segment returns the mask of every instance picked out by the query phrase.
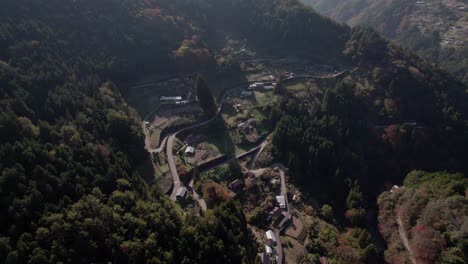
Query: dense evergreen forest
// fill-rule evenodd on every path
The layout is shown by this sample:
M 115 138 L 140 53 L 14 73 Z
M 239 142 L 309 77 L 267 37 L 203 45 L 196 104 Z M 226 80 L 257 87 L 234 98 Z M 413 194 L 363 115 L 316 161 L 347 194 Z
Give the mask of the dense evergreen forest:
M 219 68 L 212 52 L 215 47 L 216 31 L 234 32 L 246 37 L 272 54 L 300 56 L 318 61 L 341 62 L 356 70 L 347 80 L 331 84 L 321 102 L 304 101 L 285 96 L 270 116 L 277 125 L 274 136 L 276 158 L 284 161 L 310 193 L 319 188 L 329 192 L 317 193 L 319 198 L 341 208 L 359 212 L 365 205 L 361 195 L 388 179 L 401 180 L 402 173 L 414 168 L 467 172 L 467 88 L 438 69 L 388 43 L 371 30 L 348 28 L 323 17 L 293 0 L 4 0 L 0 5 L 0 262 L 5 263 L 130 263 L 255 263 L 256 248 L 240 205 L 233 201 L 224 202 L 200 217 L 197 211 L 185 214 L 154 186 L 148 184 L 148 157 L 144 149 L 141 119 L 133 108 L 125 103 L 126 88 L 121 85 L 149 73 L 184 73 L 196 71 L 215 71 Z M 371 129 L 378 124 L 403 123 L 414 119 L 428 130 L 422 135 L 401 125 L 387 132 L 384 141 Z M 365 78 L 376 88 L 359 95 L 358 85 Z
M 163 12 L 145 7 L 169 6 L 172 1 L 158 1 L 158 6 L 151 2 L 135 1 L 5 1 L 1 2 L 0 51 L 0 87 L 1 91 L 0 116 L 0 157 L 1 162 L 0 193 L 0 263 L 52 263 L 56 262 L 85 263 L 97 262 L 138 263 L 144 262 L 155 263 L 253 263 L 256 251 L 247 229 L 244 216 L 238 204 L 231 202 L 219 205 L 213 212 L 202 217 L 181 214 L 180 210 L 153 186 L 149 186 L 141 179 L 140 169 L 148 159 L 144 149 L 141 122 L 135 111 L 123 101 L 121 93 L 126 91 L 113 84 L 155 71 L 171 71 L 176 63 L 169 60 L 168 52 L 177 48 L 191 28 L 183 18 L 172 15 L 169 7 Z

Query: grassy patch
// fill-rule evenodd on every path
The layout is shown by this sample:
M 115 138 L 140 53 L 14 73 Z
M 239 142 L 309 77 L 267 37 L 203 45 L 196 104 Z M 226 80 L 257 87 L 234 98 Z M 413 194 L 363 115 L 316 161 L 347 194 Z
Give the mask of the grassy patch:
M 271 103 L 273 101 L 274 97 L 273 91 L 271 90 L 272 91 L 260 92 L 255 92 L 255 97 L 258 106 L 264 106 Z
M 308 90 L 308 86 L 305 83 L 301 82 L 297 82 L 299 83 L 295 83 L 289 84 L 285 86 L 286 90 L 290 91 L 291 92 L 301 92 L 306 91 Z
M 151 147 L 153 147 L 154 148 L 159 146 L 160 137 L 161 131 L 161 129 L 157 128 L 155 128 L 151 131 L 149 131 L 150 135 L 150 139 Z
M 229 171 L 229 165 L 227 164 L 225 164 L 211 170 L 205 172 L 201 174 L 201 178 L 203 181 L 208 180 L 214 180 L 218 182 L 221 182 L 226 180 L 225 178 Z
M 207 139 L 206 142 L 211 145 L 222 154 L 231 155 L 235 154 L 235 147 L 234 143 L 222 118 L 218 118 L 209 125 L 199 129 L 197 133 L 200 133 L 205 135 Z

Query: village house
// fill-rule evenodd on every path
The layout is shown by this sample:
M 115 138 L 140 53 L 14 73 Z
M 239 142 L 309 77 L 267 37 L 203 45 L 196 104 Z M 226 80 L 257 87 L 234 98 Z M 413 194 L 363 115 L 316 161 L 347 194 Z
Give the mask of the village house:
M 255 82 L 257 83 L 250 84 L 248 88 L 248 90 L 253 90 L 251 91 L 255 90 L 264 89 L 265 86 L 264 83 L 260 82 Z
M 276 196 L 276 200 L 278 203 L 280 208 L 285 209 L 286 207 L 285 197 L 283 196 Z
M 186 197 L 187 193 L 187 188 L 185 187 L 180 187 L 177 192 L 176 197 L 178 199 L 184 199 Z
M 283 211 L 279 216 L 275 222 L 275 226 L 280 230 L 283 230 L 285 228 L 292 218 L 292 215 L 290 213 Z
M 391 188 L 390 192 L 393 193 L 397 191 L 398 191 L 398 190 L 400 187 L 396 185 L 395 185 Z
M 250 126 L 250 124 L 246 122 L 243 122 L 241 123 L 236 127 L 240 130 L 245 131 L 249 130 Z
M 266 251 L 264 252 L 259 254 L 262 262 L 262 264 L 270 264 L 271 262 L 270 257 L 271 257 Z
M 237 193 L 238 192 L 242 190 L 244 185 L 244 184 L 243 180 L 239 179 L 235 179 L 237 180 L 232 181 L 228 186 L 232 191 Z
M 251 118 L 246 121 L 241 123 L 237 126 L 238 129 L 247 133 L 250 131 L 251 127 L 251 126 L 256 120 L 255 118 Z
M 188 156 L 193 156 L 195 153 L 195 148 L 191 146 L 188 146 L 185 151 L 185 155 Z
M 272 246 L 276 245 L 277 241 L 276 242 L 276 238 L 272 230 L 267 230 L 269 231 L 266 231 L 267 245 Z
M 245 173 L 245 177 L 248 178 L 255 178 L 255 173 L 251 172 L 253 171 L 247 171 L 249 172 Z
M 161 96 L 160 99 L 161 102 L 169 102 L 174 103 L 179 102 L 183 99 L 182 98 L 181 96 Z
M 279 216 L 280 214 L 281 216 L 282 210 L 282 209 L 278 207 L 274 207 L 269 213 L 269 215 L 273 218 L 275 218 Z
M 257 179 L 255 178 L 247 178 L 245 184 L 247 188 L 250 188 L 256 185 L 257 183 Z

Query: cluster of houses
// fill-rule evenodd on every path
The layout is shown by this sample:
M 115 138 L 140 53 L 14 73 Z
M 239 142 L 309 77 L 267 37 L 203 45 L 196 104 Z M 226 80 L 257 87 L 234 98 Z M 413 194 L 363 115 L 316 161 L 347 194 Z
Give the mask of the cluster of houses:
M 248 90 L 252 90 L 250 91 L 264 89 L 265 87 L 264 83 L 262 82 L 256 82 L 254 83 L 249 85 Z
M 279 206 L 276 206 L 269 212 L 268 219 L 272 221 L 272 225 L 279 229 L 281 231 L 286 227 L 292 218 L 291 214 L 287 211 L 285 210 L 286 208 L 284 196 L 277 196 L 276 198 Z
M 286 200 L 284 196 L 276 196 L 277 205 L 268 213 L 268 218 L 267 220 L 272 222 L 272 226 L 281 232 L 288 225 L 292 218 L 292 215 L 287 211 L 287 207 Z M 266 239 L 265 246 L 265 250 L 260 256 L 263 263 L 271 263 L 273 259 L 277 259 L 278 255 L 274 247 L 279 243 L 273 231 L 269 230 L 265 232 Z
M 268 264 L 272 263 L 272 259 L 276 260 L 277 256 L 277 252 L 275 248 L 276 247 L 278 242 L 273 231 L 269 230 L 265 232 L 266 240 L 265 246 L 265 250 L 260 256 L 263 264 Z
M 258 82 L 250 84 L 247 90 L 241 92 L 240 97 L 243 98 L 248 98 L 253 96 L 255 90 L 264 89 L 264 84 L 261 82 Z

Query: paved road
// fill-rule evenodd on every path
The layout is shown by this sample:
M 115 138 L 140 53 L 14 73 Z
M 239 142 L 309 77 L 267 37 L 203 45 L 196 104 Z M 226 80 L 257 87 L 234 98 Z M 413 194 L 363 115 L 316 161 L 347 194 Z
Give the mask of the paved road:
M 283 164 L 278 164 L 275 166 L 279 167 L 280 171 L 281 189 L 281 196 L 284 196 L 285 200 L 286 208 L 288 213 L 290 213 L 290 208 L 288 200 L 287 189 L 286 181 L 284 172 L 285 168 Z
M 283 164 L 279 163 L 278 164 L 274 164 L 269 167 L 269 168 L 273 169 L 276 167 L 278 167 L 280 171 L 281 187 L 280 195 L 281 195 L 285 197 L 286 208 L 288 213 L 290 213 L 290 206 L 288 202 L 287 193 L 287 187 L 286 183 L 285 172 L 284 174 L 285 167 Z M 277 228 L 273 228 L 277 243 L 277 251 L 278 255 L 277 258 L 277 262 L 278 264 L 282 264 L 285 262 L 284 253 L 281 242 L 280 230 Z M 253 172 L 257 175 L 263 174 L 266 169 L 267 168 L 262 168 L 254 171 L 251 172 Z
M 172 175 L 173 179 L 173 189 L 171 193 L 170 197 L 172 200 L 176 200 L 177 191 L 178 191 L 181 186 L 179 175 L 178 175 L 173 156 L 173 152 L 172 150 L 174 138 L 175 138 L 176 134 L 172 134 L 174 135 L 169 136 L 168 140 L 167 140 L 166 155 L 170 171 Z
M 161 142 L 159 147 L 154 149 L 150 150 L 151 153 L 159 153 L 163 151 L 166 145 L 166 141 L 168 140 L 168 137 L 165 137 Z
M 171 172 L 173 179 L 173 190 L 170 196 L 171 200 L 176 200 L 176 196 L 178 189 L 182 187 L 178 173 L 175 164 L 173 156 L 173 142 L 175 138 L 179 133 L 204 126 L 215 120 L 221 114 L 224 103 L 226 100 L 227 94 L 229 90 L 235 89 L 239 87 L 245 86 L 245 84 L 235 86 L 225 91 L 221 98 L 220 104 L 215 115 L 207 120 L 202 122 L 179 130 L 170 135 L 167 140 L 166 147 L 166 154 L 170 172 Z
M 182 186 L 176 167 L 173 156 L 173 142 L 175 138 L 179 133 L 192 129 L 196 128 L 201 127 L 213 121 L 221 114 L 224 103 L 226 101 L 227 95 L 229 91 L 246 85 L 246 83 L 242 83 L 244 84 L 237 85 L 225 90 L 221 98 L 219 107 L 218 107 L 216 115 L 209 119 L 205 121 L 179 130 L 175 132 L 167 138 L 166 147 L 166 154 L 170 172 L 171 172 L 173 180 L 173 189 L 170 197 L 172 200 L 176 200 L 176 196 L 177 192 Z M 345 71 L 342 72 L 334 75 L 329 76 L 325 78 L 327 78 L 338 76 L 344 73 Z M 285 195 L 286 204 L 289 212 L 289 208 L 287 200 L 287 195 Z M 324 78 L 326 77 L 316 76 L 308 76 L 311 77 Z M 283 171 L 282 182 L 285 182 L 284 177 L 284 173 Z M 292 78 L 301 78 L 302 76 L 289 77 Z M 252 81 L 248 83 L 253 83 Z
M 349 71 L 347 70 L 343 71 L 342 71 L 335 74 L 321 75 L 298 75 L 289 77 L 284 79 L 283 81 L 298 79 L 307 78 L 312 78 L 325 79 L 339 77 Z
M 407 238 L 406 232 L 403 225 L 400 215 L 399 216 L 397 212 L 397 220 L 399 232 L 400 239 L 402 240 L 403 244 L 407 250 L 411 261 L 413 264 L 417 264 L 417 263 L 414 257 L 413 252 L 410 246 L 409 242 Z
M 194 184 L 193 179 L 192 179 L 189 184 L 189 188 L 191 189 L 193 193 L 193 197 L 199 204 L 199 205 L 203 211 L 206 211 L 207 209 L 207 205 L 205 200 L 201 198 L 199 194 L 195 191 L 194 186 Z
M 276 227 L 274 231 L 277 243 L 277 250 L 278 254 L 277 263 L 279 264 L 283 264 L 284 262 L 284 254 L 281 241 L 280 238 L 280 232 Z
M 281 190 L 281 196 L 284 196 L 287 212 L 290 213 L 290 207 L 288 202 L 287 189 L 285 175 L 284 171 L 286 167 L 282 164 L 274 164 L 271 168 L 278 167 L 280 170 Z M 278 247 L 278 264 L 283 264 L 284 262 L 284 256 L 280 238 L 280 230 L 277 228 L 274 229 L 277 241 Z
M 253 169 L 255 165 L 255 163 L 260 155 L 263 151 L 266 146 L 268 145 L 268 142 L 266 138 L 261 144 L 260 147 L 258 151 L 252 159 L 250 163 L 249 169 Z

